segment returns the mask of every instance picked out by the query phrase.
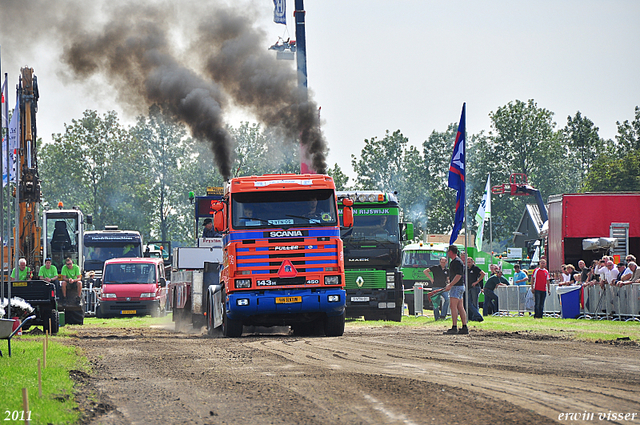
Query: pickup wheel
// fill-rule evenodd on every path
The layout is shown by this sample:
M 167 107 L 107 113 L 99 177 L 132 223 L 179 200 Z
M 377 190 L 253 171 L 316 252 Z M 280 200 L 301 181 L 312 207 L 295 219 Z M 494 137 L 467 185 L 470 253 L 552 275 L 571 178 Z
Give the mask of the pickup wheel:
M 329 337 L 342 336 L 344 332 L 345 324 L 345 311 L 341 315 L 337 316 L 331 316 L 326 318 L 324 323 L 324 327 L 325 335 Z
M 43 327 L 44 331 L 48 331 L 52 335 L 58 333 L 59 329 L 59 318 L 57 309 L 53 308 L 44 312 L 43 317 L 44 322 Z M 51 321 L 51 328 L 49 328 L 49 318 Z
M 222 332 L 225 337 L 239 337 L 242 335 L 243 327 L 242 322 L 237 320 L 230 319 L 227 315 L 226 306 L 223 305 L 223 315 Z

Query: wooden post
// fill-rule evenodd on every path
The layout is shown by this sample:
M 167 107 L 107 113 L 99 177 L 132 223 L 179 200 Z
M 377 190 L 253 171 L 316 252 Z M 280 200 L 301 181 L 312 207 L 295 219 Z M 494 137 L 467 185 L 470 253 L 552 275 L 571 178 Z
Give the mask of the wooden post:
M 48 343 L 49 331 L 48 329 L 45 333 L 45 341 L 46 347 L 48 350 Z
M 43 341 L 43 368 L 46 368 L 46 362 L 47 350 L 46 341 Z
M 38 385 L 38 391 L 39 397 L 42 397 L 42 382 L 41 365 L 41 361 L 39 358 L 37 361 Z
M 22 388 L 23 405 L 24 421 L 25 425 L 27 425 L 30 423 L 29 418 L 29 412 L 28 393 L 27 388 Z

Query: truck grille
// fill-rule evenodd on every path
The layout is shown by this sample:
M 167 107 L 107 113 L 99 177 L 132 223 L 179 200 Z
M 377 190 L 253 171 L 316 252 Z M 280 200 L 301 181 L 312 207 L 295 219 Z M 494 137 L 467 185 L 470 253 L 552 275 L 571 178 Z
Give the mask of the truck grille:
M 317 239 L 304 240 L 300 238 L 300 242 L 283 244 L 281 239 L 277 241 L 281 243 L 265 246 L 245 247 L 247 246 L 238 247 L 236 252 L 237 260 L 237 270 L 241 272 L 249 269 L 253 275 L 276 275 L 284 260 L 289 260 L 299 273 L 323 272 L 328 267 L 338 267 L 338 260 L 337 243 L 331 240 L 326 243 L 318 243 Z
M 383 270 L 370 270 L 366 271 L 350 270 L 345 270 L 345 289 L 357 289 L 361 288 L 374 289 L 382 289 L 386 288 L 386 272 Z

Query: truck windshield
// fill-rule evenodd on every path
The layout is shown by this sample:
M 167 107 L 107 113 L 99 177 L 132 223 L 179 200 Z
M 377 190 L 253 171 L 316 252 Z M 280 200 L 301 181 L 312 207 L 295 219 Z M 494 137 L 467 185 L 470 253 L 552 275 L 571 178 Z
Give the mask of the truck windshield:
M 347 243 L 353 242 L 382 243 L 387 242 L 398 243 L 399 239 L 399 224 L 398 220 L 397 209 L 363 208 L 354 206 L 354 224 L 352 228 L 341 231 L 341 238 Z M 389 214 L 389 212 L 395 210 L 395 214 Z
M 138 263 L 128 263 L 126 264 L 108 264 L 105 268 L 103 279 L 104 284 L 139 284 L 156 283 L 155 267 L 154 264 Z
M 85 262 L 97 262 L 104 263 L 106 260 L 114 258 L 133 257 L 140 257 L 142 256 L 140 244 L 128 243 L 123 245 L 122 243 L 102 243 L 89 246 L 85 245 L 84 250 Z
M 428 267 L 439 264 L 439 259 L 447 255 L 443 252 L 415 251 L 404 251 L 402 261 L 402 267 L 422 267 L 420 268 Z
M 287 228 L 295 226 L 337 226 L 334 191 L 330 189 L 318 190 L 269 192 L 250 192 L 234 194 L 232 200 L 232 223 L 234 228 Z

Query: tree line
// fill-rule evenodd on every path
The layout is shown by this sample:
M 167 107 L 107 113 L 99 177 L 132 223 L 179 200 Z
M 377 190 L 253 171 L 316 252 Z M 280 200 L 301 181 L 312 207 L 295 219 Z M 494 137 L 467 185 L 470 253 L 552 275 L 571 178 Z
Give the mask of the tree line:
M 100 115 L 97 111 L 86 110 L 81 118 L 72 120 L 63 133 L 54 134 L 52 143 L 40 144 L 39 159 L 44 208 L 54 208 L 60 200 L 67 207 L 77 206 L 86 214 L 93 214 L 94 226 L 99 229 L 111 224 L 140 231 L 146 240 L 158 239 L 190 244 L 201 230 L 194 227 L 194 207 L 188 200 L 189 190 L 204 196 L 207 186 L 222 186 L 223 179 L 216 169 L 213 155 L 208 146 L 190 137 L 185 127 L 175 122 L 158 107 L 153 105 L 146 116 L 139 116 L 134 126 L 125 127 L 113 111 Z M 568 117 L 566 126 L 557 130 L 553 112 L 540 107 L 532 99 L 525 102 L 516 100 L 490 113 L 491 131 L 467 135 L 468 217 L 473 217 L 483 193 L 488 172 L 494 184 L 506 183 L 511 173 L 526 173 L 532 185 L 541 190 L 544 199 L 553 194 L 586 191 L 640 190 L 640 108 L 636 107 L 634 121 L 617 122 L 618 132 L 614 140 L 602 140 L 593 122 L 579 112 Z M 447 172 L 458 123 L 452 123 L 443 131 L 433 131 L 420 147 L 413 146 L 400 130 L 366 140 L 360 155 L 352 155 L 351 162 L 356 175 L 353 183 L 337 164 L 327 171 L 334 177 L 338 189 L 385 190 L 398 192 L 405 219 L 414 222 L 419 233 L 448 233 L 452 228 L 455 192 L 447 187 Z M 235 140 L 234 175 L 294 172 L 299 171 L 299 152 L 296 140 L 282 140 L 281 136 L 257 124 L 245 122 L 229 130 Z M 534 200 L 502 195 L 493 198 L 493 240 L 510 239 L 522 215 L 525 203 Z M 475 222 L 468 225 L 475 230 Z

